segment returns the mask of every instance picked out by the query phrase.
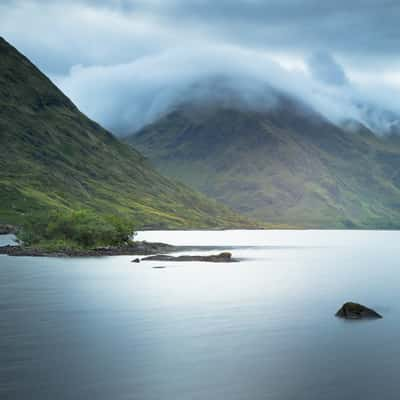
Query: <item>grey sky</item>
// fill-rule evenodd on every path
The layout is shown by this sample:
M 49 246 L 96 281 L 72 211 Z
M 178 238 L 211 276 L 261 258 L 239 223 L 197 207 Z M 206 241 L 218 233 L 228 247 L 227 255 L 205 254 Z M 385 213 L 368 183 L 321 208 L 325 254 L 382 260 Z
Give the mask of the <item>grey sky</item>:
M 0 5 L 0 34 L 28 56 L 46 73 L 88 114 L 108 127 L 123 130 L 134 129 L 150 121 L 174 103 L 181 93 L 196 80 L 222 74 L 237 78 L 257 79 L 267 83 L 274 82 L 280 88 L 292 90 L 333 120 L 350 117 L 359 117 L 353 103 L 360 100 L 373 101 L 382 107 L 400 111 L 400 95 L 400 61 L 398 56 L 400 5 L 398 1 L 359 0 L 330 2 L 311 0 L 85 0 L 1 0 Z

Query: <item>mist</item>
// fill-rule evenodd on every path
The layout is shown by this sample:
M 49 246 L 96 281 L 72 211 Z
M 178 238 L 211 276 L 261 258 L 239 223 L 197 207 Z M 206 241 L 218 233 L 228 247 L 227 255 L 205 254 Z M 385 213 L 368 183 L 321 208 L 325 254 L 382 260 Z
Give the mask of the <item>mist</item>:
M 239 0 L 234 3 L 222 0 L 216 4 L 208 0 L 100 0 L 56 0 L 8 0 L 0 3 L 0 20 L 1 34 L 27 56 L 60 87 L 83 112 L 118 135 L 132 133 L 183 103 L 195 100 L 225 104 L 235 98 L 234 105 L 267 110 L 276 103 L 271 88 L 288 94 L 307 104 L 335 124 L 350 120 L 362 123 L 378 135 L 398 131 L 400 108 L 400 81 L 397 39 L 399 33 L 400 6 L 393 3 L 382 6 L 373 1 L 338 2 L 322 7 L 314 0 L 279 1 Z
M 172 49 L 153 55 L 142 57 L 132 62 L 108 66 L 73 66 L 67 75 L 53 78 L 57 85 L 88 115 L 118 135 L 127 135 L 136 131 L 177 107 L 192 101 L 225 105 L 240 108 L 244 107 L 260 111 L 269 109 L 277 103 L 274 93 L 280 92 L 293 97 L 306 104 L 334 123 L 340 125 L 345 121 L 352 120 L 361 123 L 377 134 L 391 133 L 398 123 L 397 116 L 400 111 L 400 102 L 394 102 L 393 91 L 389 87 L 369 85 L 359 85 L 347 77 L 344 70 L 332 55 L 321 52 L 311 55 L 303 68 L 287 68 L 267 55 L 239 48 L 205 46 L 192 51 L 185 49 Z

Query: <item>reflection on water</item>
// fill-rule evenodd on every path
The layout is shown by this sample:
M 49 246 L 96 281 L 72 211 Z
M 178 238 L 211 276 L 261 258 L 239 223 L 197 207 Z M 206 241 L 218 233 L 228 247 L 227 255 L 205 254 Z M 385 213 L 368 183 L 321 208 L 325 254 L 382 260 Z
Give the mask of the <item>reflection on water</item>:
M 197 400 L 232 399 L 397 399 L 400 354 L 398 350 L 398 334 L 400 330 L 399 267 L 400 253 L 398 232 L 324 231 L 261 231 L 177 232 L 142 232 L 138 239 L 163 241 L 175 244 L 257 246 L 232 250 L 234 256 L 244 258 L 243 262 L 230 264 L 145 262 L 138 264 L 130 264 L 131 256 L 80 259 L 0 257 L 0 399 L 140 399 Z M 383 321 L 345 322 L 332 317 L 340 305 L 346 300 L 354 300 L 374 308 L 384 316 Z M 163 264 L 166 269 L 152 269 Z

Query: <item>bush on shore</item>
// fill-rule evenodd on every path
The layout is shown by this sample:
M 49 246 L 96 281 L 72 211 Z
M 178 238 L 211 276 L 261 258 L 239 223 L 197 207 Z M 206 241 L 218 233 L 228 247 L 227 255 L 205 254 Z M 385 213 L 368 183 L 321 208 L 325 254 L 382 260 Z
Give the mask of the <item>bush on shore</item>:
M 65 212 L 56 212 L 40 218 L 27 218 L 21 227 L 17 234 L 18 239 L 26 246 L 54 249 L 69 249 L 73 248 L 80 249 L 89 249 L 97 247 L 114 246 L 119 246 L 128 243 L 134 237 L 134 228 L 133 223 L 115 215 L 98 215 L 90 211 L 82 210 L 81 211 Z

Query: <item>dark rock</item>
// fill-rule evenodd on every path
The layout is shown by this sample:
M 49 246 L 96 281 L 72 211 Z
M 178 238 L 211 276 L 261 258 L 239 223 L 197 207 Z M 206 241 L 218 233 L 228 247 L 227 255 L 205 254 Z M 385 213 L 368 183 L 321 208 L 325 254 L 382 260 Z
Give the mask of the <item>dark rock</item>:
M 17 229 L 15 226 L 7 224 L 0 224 L 0 234 L 12 234 L 16 233 Z
M 138 258 L 133 259 L 131 262 L 134 263 L 140 263 L 140 259 Z
M 357 303 L 351 302 L 345 302 L 335 315 L 340 318 L 356 320 L 363 319 L 379 319 L 383 317 L 375 311 L 369 308 Z
M 178 257 L 171 256 L 167 255 L 152 255 L 154 256 L 149 256 L 142 259 L 142 261 L 170 261 L 177 260 Z
M 164 269 L 167 267 L 163 266 L 155 266 L 151 268 L 155 269 Z
M 228 252 L 224 252 L 216 255 L 198 256 L 183 255 L 175 257 L 170 255 L 161 254 L 147 257 L 142 259 L 142 261 L 172 261 L 183 262 L 192 261 L 215 262 L 234 262 L 238 260 L 232 258 L 232 254 Z

